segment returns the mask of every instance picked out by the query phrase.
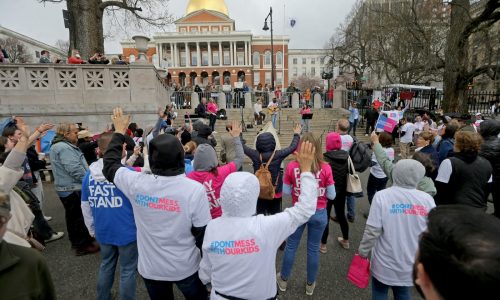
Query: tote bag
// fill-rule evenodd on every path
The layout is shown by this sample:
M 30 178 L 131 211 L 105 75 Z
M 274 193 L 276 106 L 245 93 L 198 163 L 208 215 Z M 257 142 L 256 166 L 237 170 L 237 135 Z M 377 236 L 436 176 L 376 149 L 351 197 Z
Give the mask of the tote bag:
M 356 253 L 352 261 L 348 272 L 347 279 L 355 285 L 360 288 L 367 288 L 369 284 L 370 274 L 370 262 L 368 258 L 363 258 Z
M 348 158 L 348 171 L 349 171 L 347 175 L 347 186 L 346 191 L 350 193 L 358 193 L 362 192 L 361 180 L 360 179 L 358 174 L 357 174 L 350 156 Z

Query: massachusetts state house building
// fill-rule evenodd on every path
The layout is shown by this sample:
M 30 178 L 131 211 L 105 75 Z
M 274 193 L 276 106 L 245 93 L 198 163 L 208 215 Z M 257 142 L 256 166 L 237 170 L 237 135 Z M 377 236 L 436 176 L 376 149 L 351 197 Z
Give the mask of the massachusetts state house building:
M 204 86 L 211 82 L 217 85 L 230 84 L 234 86 L 234 82 L 243 81 L 251 86 L 255 86 L 259 83 L 266 84 L 271 84 L 271 56 L 274 55 L 275 69 L 275 86 L 283 86 L 283 82 L 288 83 L 288 48 L 289 38 L 285 36 L 274 36 L 274 53 L 271 55 L 271 42 L 269 31 L 263 32 L 267 35 L 257 36 L 252 35 L 251 31 L 242 31 L 236 30 L 235 21 L 229 17 L 227 8 L 223 0 L 190 0 L 185 16 L 175 21 L 175 32 L 163 32 L 154 34 L 150 42 L 147 57 L 157 68 L 165 70 L 167 81 L 182 85 L 197 85 Z M 134 41 L 123 41 L 122 45 L 124 58 L 133 62 L 138 55 Z

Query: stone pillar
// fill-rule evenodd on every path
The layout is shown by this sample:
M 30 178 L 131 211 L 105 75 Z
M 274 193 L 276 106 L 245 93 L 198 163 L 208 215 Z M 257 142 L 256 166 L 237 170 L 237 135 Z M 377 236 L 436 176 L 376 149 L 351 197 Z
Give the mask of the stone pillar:
M 226 97 L 224 92 L 220 92 L 218 98 L 217 103 L 219 107 L 219 109 L 226 109 Z
M 207 42 L 208 50 L 208 66 L 210 66 L 211 68 L 212 64 L 212 57 L 211 42 Z
M 219 49 L 218 47 L 219 53 L 219 66 L 222 66 L 223 64 L 223 59 L 222 54 L 223 56 L 222 49 L 222 44 L 219 40 Z M 219 75 L 222 76 L 222 73 Z
M 336 87 L 338 88 L 334 90 L 333 106 L 331 107 L 336 108 L 341 108 L 342 106 L 343 97 L 346 90 L 344 86 L 341 85 Z
M 316 108 L 321 108 L 321 95 L 319 93 L 315 93 L 314 95 L 313 102 L 313 107 Z
M 229 42 L 230 48 L 230 65 L 233 66 L 234 64 L 234 55 L 233 42 Z
M 249 65 L 248 56 L 248 49 L 247 42 L 243 42 L 245 43 L 244 58 L 244 65 Z
M 253 109 L 252 106 L 252 97 L 251 93 L 248 92 L 244 94 L 245 104 L 245 108 L 249 109 Z
M 187 67 L 191 66 L 190 59 L 190 55 L 191 57 L 189 49 L 188 44 L 189 43 L 185 42 L 185 51 L 186 55 L 185 53 L 186 59 L 186 67 Z
M 170 43 L 171 59 L 171 65 L 172 67 L 176 67 L 175 60 L 174 61 L 175 56 L 174 51 L 174 44 L 172 43 Z
M 292 108 L 299 108 L 300 101 L 299 97 L 300 98 L 298 93 L 296 92 L 295 91 L 292 95 Z
M 200 46 L 199 42 L 196 42 L 197 56 L 197 66 L 201 66 L 201 57 Z
M 198 94 L 199 93 L 193 92 L 192 91 L 191 98 L 191 107 L 194 111 L 194 107 L 195 108 L 199 105 L 200 101 Z

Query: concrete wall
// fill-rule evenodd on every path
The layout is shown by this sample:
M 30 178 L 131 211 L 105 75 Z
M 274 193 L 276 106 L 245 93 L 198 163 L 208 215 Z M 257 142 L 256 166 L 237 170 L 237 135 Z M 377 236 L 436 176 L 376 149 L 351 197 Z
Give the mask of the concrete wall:
M 56 65 L 34 64 L 6 64 L 0 66 L 0 117 L 16 115 L 25 117 L 29 125 L 36 125 L 43 121 L 60 122 L 81 122 L 93 131 L 102 131 L 110 121 L 109 116 L 113 107 L 118 106 L 123 107 L 125 111 L 133 114 L 136 122 L 144 124 L 155 123 L 157 106 L 165 106 L 169 98 L 165 88 L 156 77 L 156 73 L 152 65 Z

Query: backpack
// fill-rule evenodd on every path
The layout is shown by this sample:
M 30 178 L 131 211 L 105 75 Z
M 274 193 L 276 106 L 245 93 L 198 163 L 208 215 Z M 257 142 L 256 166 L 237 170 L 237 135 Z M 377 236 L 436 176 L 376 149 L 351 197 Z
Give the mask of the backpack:
M 372 153 L 367 144 L 360 142 L 354 137 L 354 141 L 349 153 L 355 169 L 358 172 L 364 172 L 367 168 L 371 166 L 371 159 Z
M 275 150 L 265 165 L 262 161 L 262 154 L 260 154 L 260 158 L 261 164 L 259 169 L 254 173 L 258 180 L 260 188 L 259 199 L 269 200 L 273 200 L 275 195 L 275 186 L 272 182 L 272 177 L 271 173 L 268 168 L 275 154 Z

